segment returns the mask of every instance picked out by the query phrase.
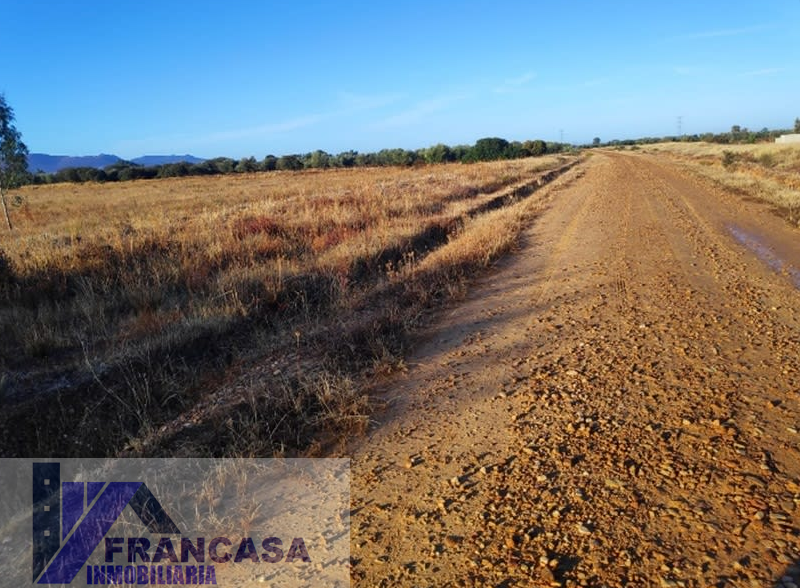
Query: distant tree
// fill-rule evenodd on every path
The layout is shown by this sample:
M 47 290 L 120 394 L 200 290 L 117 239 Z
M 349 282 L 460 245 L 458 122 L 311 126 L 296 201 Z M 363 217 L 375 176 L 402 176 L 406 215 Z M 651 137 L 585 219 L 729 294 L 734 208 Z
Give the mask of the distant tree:
M 317 169 L 331 167 L 331 156 L 327 152 L 320 150 L 316 150 L 305 157 L 304 163 L 305 167 Z
M 340 152 L 335 158 L 335 165 L 338 167 L 343 167 L 347 168 L 354 167 L 357 163 L 357 159 L 359 154 L 355 151 L 351 150 L 350 151 Z
M 376 154 L 374 153 L 375 163 L 382 166 L 411 166 L 416 162 L 417 158 L 416 152 L 407 150 L 400 148 L 396 148 L 392 149 L 383 149 Z
M 273 171 L 277 169 L 276 165 L 278 158 L 273 155 L 267 155 L 264 159 L 261 166 L 262 171 Z
M 449 146 L 440 143 L 432 146 L 426 149 L 421 150 L 421 157 L 428 163 L 441 163 L 453 161 L 455 158 L 453 152 Z
M 156 177 L 160 178 L 177 177 L 184 177 L 190 175 L 192 164 L 183 161 L 164 165 L 159 166 L 158 172 Z
M 508 159 L 514 159 L 523 157 L 527 156 L 527 152 L 524 148 L 522 143 L 518 141 L 511 141 L 505 151 L 504 157 Z
M 600 146 L 601 142 L 601 139 L 598 137 L 594 137 L 592 143 L 593 146 L 596 147 Z
M 248 173 L 257 171 L 259 166 L 254 157 L 250 157 L 246 158 L 241 158 L 240 160 L 234 169 L 235 172 L 240 173 Z
M 284 155 L 279 158 L 276 162 L 276 170 L 299 170 L 303 168 L 303 164 L 299 156 L 295 155 Z
M 721 144 L 727 144 L 731 143 L 734 139 L 734 135 L 730 133 L 721 133 L 716 135 L 715 136 L 715 142 Z
M 77 181 L 82 183 L 85 182 L 101 182 L 106 180 L 106 175 L 103 170 L 91 167 L 80 167 L 74 168 L 77 176 Z
M 794 124 L 794 132 L 796 133 L 800 133 L 800 118 L 796 118 Z
M 14 125 L 14 113 L 12 108 L 7 105 L 4 94 L 0 94 L 0 197 L 8 229 L 12 230 L 6 199 L 6 192 L 23 184 L 28 179 L 27 162 L 28 150 L 21 139 L 21 135 Z
M 233 172 L 237 163 L 235 160 L 227 157 L 217 157 L 206 162 L 214 172 L 216 174 L 227 174 Z
M 531 156 L 539 156 L 544 155 L 547 151 L 547 144 L 542 140 L 530 140 L 523 143 L 523 148 L 526 155 Z
M 81 181 L 79 172 L 78 168 L 69 167 L 71 168 L 63 168 L 57 171 L 54 175 L 56 182 L 69 182 L 76 183 Z
M 147 168 L 126 162 L 120 162 L 101 169 L 87 166 L 63 168 L 59 170 L 50 176 L 51 181 L 58 182 L 68 182 L 73 183 L 118 181 L 143 178 L 144 177 L 155 177 L 155 170 L 149 175 L 147 175 L 147 170 L 152 170 L 155 168 Z
M 31 182 L 35 185 L 43 185 L 47 184 L 52 183 L 53 180 L 52 175 L 47 173 L 40 170 L 37 170 L 31 177 Z
M 126 161 L 121 160 L 103 168 L 105 176 L 105 180 L 113 182 L 129 179 L 134 175 L 129 172 L 130 167 L 142 167 Z
M 149 166 L 145 167 L 137 165 L 132 165 L 127 168 L 127 174 L 128 178 L 133 180 L 138 179 L 153 179 L 157 177 L 160 172 L 160 166 Z M 192 171 L 195 166 L 189 165 L 188 169 Z
M 510 145 L 505 139 L 493 137 L 479 139 L 472 148 L 466 159 L 473 161 L 489 161 L 507 158 Z
M 196 176 L 213 175 L 219 173 L 214 166 L 209 160 L 207 160 L 191 165 L 190 168 L 190 175 Z
M 377 158 L 376 154 L 372 153 L 357 153 L 355 160 L 355 165 L 359 167 L 366 167 L 371 166 L 378 165 Z
M 562 143 L 556 142 L 546 142 L 546 153 L 560 153 L 566 149 L 566 145 Z
M 458 161 L 460 162 L 466 160 L 471 150 L 471 147 L 467 145 L 458 145 L 451 147 L 452 156 L 454 161 Z

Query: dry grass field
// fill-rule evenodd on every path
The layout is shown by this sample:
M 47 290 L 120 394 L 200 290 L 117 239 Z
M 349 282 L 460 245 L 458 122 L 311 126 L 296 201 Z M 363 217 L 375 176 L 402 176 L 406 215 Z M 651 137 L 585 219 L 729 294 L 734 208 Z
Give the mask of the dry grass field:
M 367 370 L 389 370 L 400 361 L 407 336 L 428 307 L 461 291 L 465 277 L 513 246 L 520 227 L 520 211 L 510 204 L 533 190 L 538 176 L 567 164 L 568 158 L 552 156 L 518 161 L 414 168 L 306 171 L 100 184 L 36 186 L 19 191 L 24 203 L 12 210 L 16 230 L 0 244 L 0 368 L 0 403 L 0 446 L 7 455 L 108 455 L 125 449 L 136 454 L 175 453 L 177 440 L 145 443 L 179 415 L 188 413 L 209 394 L 256 366 L 269 364 L 272 377 L 241 403 L 207 426 L 208 438 L 182 438 L 183 449 L 198 454 L 268 454 L 278 450 L 304 448 L 325 429 L 340 431 L 362 426 L 368 415 L 367 403 L 355 380 Z
M 800 226 L 800 145 L 766 144 L 742 145 L 723 145 L 707 143 L 662 143 L 645 147 L 645 151 L 678 157 L 687 168 L 745 196 L 764 200 L 775 206 L 778 212 L 794 225 Z

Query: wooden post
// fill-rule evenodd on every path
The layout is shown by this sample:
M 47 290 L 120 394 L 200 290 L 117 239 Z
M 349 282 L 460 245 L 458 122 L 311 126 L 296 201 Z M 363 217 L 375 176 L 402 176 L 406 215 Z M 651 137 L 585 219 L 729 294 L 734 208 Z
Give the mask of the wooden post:
M 2 204 L 5 217 L 6 221 L 9 231 L 13 230 L 12 229 L 12 225 L 10 219 L 5 196 L 5 191 L 0 188 L 0 200 L 2 200 Z

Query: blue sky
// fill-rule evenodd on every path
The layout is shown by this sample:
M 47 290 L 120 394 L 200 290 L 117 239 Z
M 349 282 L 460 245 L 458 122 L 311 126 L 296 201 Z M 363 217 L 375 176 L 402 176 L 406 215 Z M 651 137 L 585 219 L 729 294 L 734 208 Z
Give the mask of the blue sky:
M 128 158 L 144 154 L 191 153 L 202 157 L 279 155 L 318 149 L 372 151 L 387 147 L 419 148 L 436 143 L 471 143 L 484 136 L 500 136 L 510 140 L 541 139 L 580 142 L 676 133 L 678 115 L 686 133 L 728 130 L 733 123 L 753 129 L 790 127 L 800 111 L 800 1 L 654 2 L 643 1 L 494 2 L 372 1 L 238 2 L 1 0 L 3 31 L 0 35 L 0 90 L 15 110 L 18 128 L 31 151 L 75 155 L 113 153 Z

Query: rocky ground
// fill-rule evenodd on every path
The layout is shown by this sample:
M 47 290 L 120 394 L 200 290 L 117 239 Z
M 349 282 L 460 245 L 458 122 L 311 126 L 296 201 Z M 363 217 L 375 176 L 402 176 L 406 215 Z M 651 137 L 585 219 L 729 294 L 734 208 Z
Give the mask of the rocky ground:
M 352 577 L 354 586 L 784 586 L 800 585 L 800 471 L 798 397 L 800 390 L 800 292 L 795 278 L 800 267 L 800 234 L 760 204 L 726 192 L 678 170 L 666 160 L 644 155 L 599 152 L 583 165 L 581 179 L 565 177 L 535 196 L 541 209 L 519 248 L 472 288 L 468 299 L 444 312 L 409 360 L 407 373 L 379 384 L 377 392 L 388 405 L 369 435 L 352 448 Z

